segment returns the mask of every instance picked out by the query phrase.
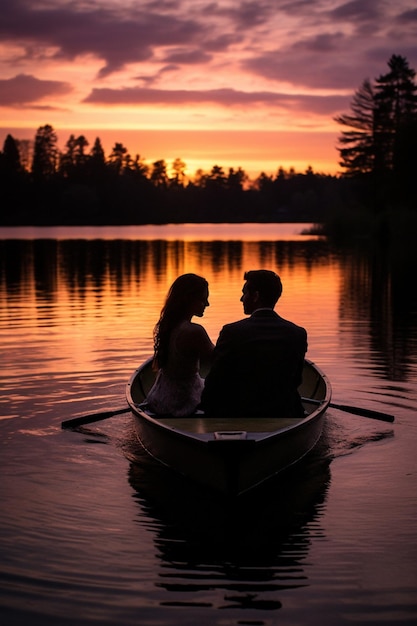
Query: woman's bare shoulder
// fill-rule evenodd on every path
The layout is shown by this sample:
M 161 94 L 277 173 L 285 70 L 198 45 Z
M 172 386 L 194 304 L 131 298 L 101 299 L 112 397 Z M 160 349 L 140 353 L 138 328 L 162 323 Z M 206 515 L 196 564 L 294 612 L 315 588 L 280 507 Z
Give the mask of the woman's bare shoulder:
M 194 322 L 190 322 L 186 321 L 188 322 L 182 324 L 181 329 L 181 339 L 184 343 L 191 344 L 195 345 L 195 344 L 199 345 L 208 343 L 212 343 L 205 328 L 200 324 Z
M 191 328 L 193 332 L 206 332 L 204 326 L 198 323 L 194 322 L 189 322 L 190 330 Z

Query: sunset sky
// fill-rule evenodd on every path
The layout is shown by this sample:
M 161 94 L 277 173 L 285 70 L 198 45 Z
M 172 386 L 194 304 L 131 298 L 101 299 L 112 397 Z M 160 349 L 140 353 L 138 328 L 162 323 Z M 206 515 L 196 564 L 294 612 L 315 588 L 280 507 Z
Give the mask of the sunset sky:
M 18 139 L 33 139 L 38 128 L 48 123 L 57 131 L 61 150 L 71 134 L 86 136 L 91 146 L 98 135 L 107 155 L 116 141 L 125 144 L 133 158 L 137 153 L 148 163 L 164 158 L 169 165 L 177 156 L 185 161 L 190 176 L 199 168 L 208 171 L 214 164 L 226 167 L 241 167 L 253 177 L 263 171 L 272 175 L 281 166 L 303 172 L 310 164 L 316 172 L 338 173 L 337 140 L 341 128 L 333 120 L 335 115 L 348 111 L 352 96 L 366 77 L 372 80 L 388 71 L 387 63 L 392 54 L 404 55 L 413 69 L 417 69 L 417 0 L 353 0 L 254 0 L 2 0 L 0 24 L 0 148 L 8 132 Z

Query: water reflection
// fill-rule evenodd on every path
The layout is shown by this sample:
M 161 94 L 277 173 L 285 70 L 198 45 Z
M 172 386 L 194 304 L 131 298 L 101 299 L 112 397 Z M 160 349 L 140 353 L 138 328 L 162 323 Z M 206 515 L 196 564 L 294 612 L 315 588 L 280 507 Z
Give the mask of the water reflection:
M 192 241 L 144 240 L 140 241 L 122 240 L 6 240 L 0 242 L 0 261 L 1 283 L 10 294 L 19 290 L 29 292 L 35 287 L 37 293 L 47 297 L 55 294 L 62 287 L 82 295 L 89 283 L 100 293 L 110 279 L 121 293 L 133 281 L 145 281 L 151 277 L 166 282 L 166 276 L 175 275 L 181 272 L 184 265 L 191 262 L 196 266 L 204 267 L 205 273 L 217 274 L 236 270 L 242 275 L 244 264 L 253 259 L 262 266 L 285 267 L 291 268 L 300 265 L 311 270 L 316 265 L 329 257 L 328 245 L 323 240 L 260 242 L 228 241 Z
M 202 490 L 146 458 L 140 463 L 131 463 L 129 470 L 128 479 L 143 515 L 139 516 L 138 523 L 152 526 L 156 550 L 160 554 L 161 562 L 156 586 L 168 592 L 161 605 L 186 607 L 207 606 L 218 609 L 236 608 L 247 609 L 275 610 L 281 607 L 279 592 L 309 585 L 305 566 L 312 539 L 324 536 L 320 523 L 330 482 L 329 462 L 323 444 L 296 469 L 243 497 L 230 501 Z M 140 451 L 135 450 L 136 459 Z
M 152 332 L 169 285 L 179 274 L 190 271 L 206 276 L 210 285 L 210 307 L 205 311 L 204 324 L 214 342 L 223 324 L 242 317 L 241 296 L 243 271 L 262 266 L 276 269 L 283 279 L 284 291 L 278 307 L 280 314 L 307 328 L 309 337 L 309 357 L 331 375 L 336 401 L 392 412 L 387 405 L 405 395 L 404 386 L 416 376 L 417 332 L 417 292 L 412 288 L 416 254 L 408 250 L 394 255 L 378 248 L 336 252 L 326 240 L 295 237 L 275 240 L 267 234 L 257 242 L 251 237 L 209 239 L 210 226 L 200 225 L 194 239 L 181 237 L 181 227 L 174 229 L 169 238 L 163 239 L 7 239 L 0 240 L 0 337 L 2 341 L 4 366 L 0 376 L 4 381 L 5 398 L 0 399 L 6 416 L 21 415 L 33 410 L 31 399 L 33 393 L 59 401 L 76 397 L 80 411 L 91 412 L 93 397 L 98 411 L 118 406 L 123 392 L 120 386 L 143 359 L 152 353 Z M 28 371 L 27 348 L 37 360 L 36 374 L 27 382 L 31 389 L 26 402 L 20 391 L 20 377 Z M 51 388 L 51 377 L 60 378 L 60 387 Z
M 343 267 L 339 309 L 341 331 L 348 329 L 351 334 L 350 341 L 358 347 L 357 356 L 360 361 L 368 362 L 370 353 L 380 376 L 393 381 L 403 382 L 408 380 L 417 350 L 416 316 L 417 306 L 417 291 L 414 287 L 417 259 L 414 251 L 409 250 L 400 255 L 390 256 L 385 249 L 374 248 L 367 251 L 351 251 L 340 259 Z
M 334 251 L 326 241 L 282 238 L 272 233 L 221 238 L 207 227 L 184 238 L 175 228 L 166 236 L 116 238 L 113 230 L 101 241 L 82 236 L 0 240 L 0 385 L 0 426 L 2 449 L 1 518 L 4 552 L 2 601 L 10 621 L 55 625 L 71 618 L 79 624 L 192 624 L 259 623 L 306 624 L 319 620 L 336 625 L 342 619 L 378 624 L 383 613 L 411 623 L 415 615 L 415 559 L 411 549 L 416 531 L 415 450 L 417 301 L 414 280 L 416 259 L 408 249 L 394 255 L 382 250 Z M 124 387 L 134 368 L 152 351 L 152 330 L 169 283 L 180 273 L 192 270 L 209 278 L 211 306 L 202 320 L 214 340 L 223 323 L 242 316 L 240 297 L 243 270 L 263 265 L 276 268 L 283 277 L 284 291 L 278 310 L 309 330 L 309 355 L 331 378 L 335 401 L 396 414 L 393 426 L 330 409 L 327 414 L 328 447 L 319 458 L 324 462 L 304 480 L 275 483 L 233 507 L 206 499 L 196 490 L 181 487 L 173 477 L 148 471 L 147 460 L 140 467 L 129 465 L 119 448 L 125 445 L 124 429 L 133 427 L 127 415 L 99 422 L 80 434 L 61 431 L 60 424 L 64 419 L 125 406 Z M 329 459 L 334 459 L 330 484 Z

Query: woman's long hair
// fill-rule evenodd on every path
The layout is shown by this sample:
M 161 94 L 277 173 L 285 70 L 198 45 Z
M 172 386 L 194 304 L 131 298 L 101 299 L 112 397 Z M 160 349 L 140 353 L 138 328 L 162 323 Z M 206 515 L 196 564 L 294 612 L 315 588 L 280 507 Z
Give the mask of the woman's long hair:
M 169 342 L 172 331 L 180 322 L 186 318 L 189 313 L 190 307 L 196 299 L 204 295 L 208 287 L 208 283 L 206 279 L 197 275 L 192 273 L 188 273 L 180 276 L 175 280 L 171 286 L 167 295 L 165 303 L 161 311 L 159 319 L 154 329 L 154 353 L 153 368 L 157 370 L 165 365 L 168 358 Z

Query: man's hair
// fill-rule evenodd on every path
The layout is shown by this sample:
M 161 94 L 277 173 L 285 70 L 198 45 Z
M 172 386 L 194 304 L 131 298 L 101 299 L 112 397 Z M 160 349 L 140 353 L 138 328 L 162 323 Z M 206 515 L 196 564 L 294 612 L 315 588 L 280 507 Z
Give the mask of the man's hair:
M 280 297 L 282 293 L 282 285 L 280 277 L 274 272 L 270 270 L 251 270 L 244 273 L 244 280 L 247 281 L 247 285 L 249 292 L 258 291 L 260 300 L 264 306 L 273 308 Z

